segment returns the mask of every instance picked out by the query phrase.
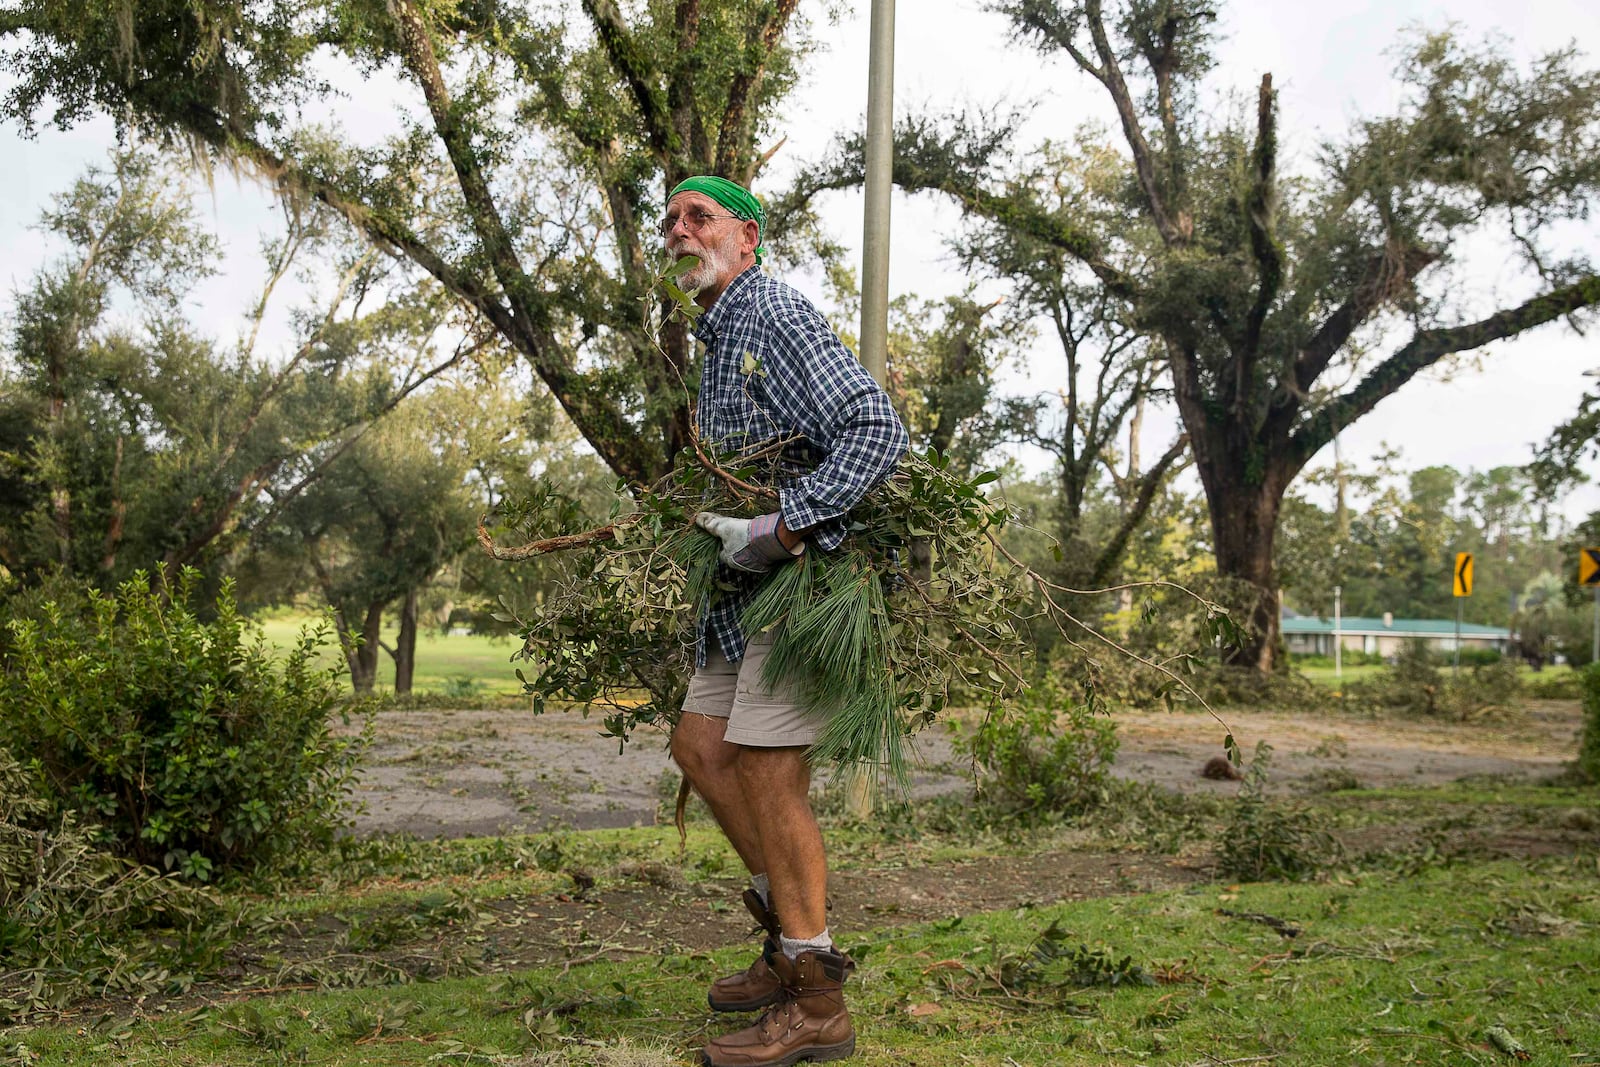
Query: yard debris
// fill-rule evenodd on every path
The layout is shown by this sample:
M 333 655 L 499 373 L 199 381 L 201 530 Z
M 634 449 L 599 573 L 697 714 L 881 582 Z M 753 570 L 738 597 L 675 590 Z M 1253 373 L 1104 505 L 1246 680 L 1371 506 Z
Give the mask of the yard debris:
M 1302 932 L 1302 928 L 1282 919 L 1267 914 L 1256 912 L 1241 912 L 1223 908 L 1218 908 L 1217 914 L 1231 918 L 1235 918 L 1268 926 L 1286 938 L 1295 938 Z
M 1490 1044 L 1499 1051 L 1518 1060 L 1531 1060 L 1531 1054 L 1504 1026 L 1496 1025 L 1487 1028 L 1485 1034 Z

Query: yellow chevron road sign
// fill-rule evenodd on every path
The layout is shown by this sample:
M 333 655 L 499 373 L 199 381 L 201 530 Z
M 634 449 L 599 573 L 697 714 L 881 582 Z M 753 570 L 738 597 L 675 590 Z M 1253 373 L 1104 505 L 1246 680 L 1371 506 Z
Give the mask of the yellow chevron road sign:
M 1579 584 L 1583 586 L 1600 586 L 1600 547 L 1586 547 L 1580 550 L 1579 565 Z
M 1453 584 L 1453 592 L 1455 597 L 1470 597 L 1472 593 L 1473 577 L 1473 557 L 1471 553 L 1459 552 L 1456 556 Z

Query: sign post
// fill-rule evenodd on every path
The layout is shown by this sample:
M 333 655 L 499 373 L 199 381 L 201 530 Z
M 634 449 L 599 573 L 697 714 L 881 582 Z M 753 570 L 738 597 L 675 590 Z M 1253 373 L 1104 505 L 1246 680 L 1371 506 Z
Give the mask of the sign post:
M 1579 569 L 1579 585 L 1594 588 L 1594 614 L 1591 662 L 1600 662 L 1600 547 L 1586 547 L 1580 550 Z
M 1453 593 L 1456 598 L 1457 607 L 1453 673 L 1458 676 L 1459 672 L 1463 599 L 1471 596 L 1473 580 L 1473 557 L 1471 553 L 1457 552 L 1453 580 Z
M 1334 651 L 1336 683 L 1342 691 L 1342 620 L 1341 587 L 1337 585 L 1334 588 Z

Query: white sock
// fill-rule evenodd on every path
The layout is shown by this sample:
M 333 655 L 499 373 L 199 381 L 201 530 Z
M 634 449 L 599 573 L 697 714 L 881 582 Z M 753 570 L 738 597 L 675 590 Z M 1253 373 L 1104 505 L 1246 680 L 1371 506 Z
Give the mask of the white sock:
M 808 951 L 833 951 L 834 945 L 829 930 L 825 927 L 819 934 L 811 938 L 801 939 L 796 939 L 780 934 L 781 947 L 784 955 L 792 961 L 801 954 Z
M 767 873 L 751 875 L 751 886 L 760 898 L 764 906 L 770 908 L 770 889 Z

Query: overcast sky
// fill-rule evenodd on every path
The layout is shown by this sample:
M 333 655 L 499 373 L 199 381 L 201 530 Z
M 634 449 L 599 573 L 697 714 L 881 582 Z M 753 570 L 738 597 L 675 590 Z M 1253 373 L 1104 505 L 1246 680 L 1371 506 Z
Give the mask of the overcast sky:
M 1406 27 L 1441 28 L 1451 21 L 1469 39 L 1495 33 L 1521 59 L 1576 41 L 1591 66 L 1600 61 L 1600 22 L 1589 3 L 1576 0 L 1460 0 L 1447 4 L 1424 0 L 1331 0 L 1317 5 L 1235 0 L 1223 8 L 1221 60 L 1209 90 L 1219 97 L 1232 90 L 1253 94 L 1262 74 L 1270 71 L 1279 90 L 1284 169 L 1309 158 L 1322 136 L 1336 135 L 1361 116 L 1391 112 L 1400 94 L 1391 76 L 1393 46 Z M 1524 463 L 1552 426 L 1571 414 L 1588 381 L 1581 372 L 1600 367 L 1600 344 L 1554 324 L 1490 351 L 1481 371 L 1456 375 L 1450 382 L 1418 379 L 1354 426 L 1343 438 L 1345 457 L 1359 461 L 1385 443 L 1402 449 L 1406 466 L 1442 463 L 1462 468 Z M 1034 103 L 1024 141 L 1066 136 L 1085 119 L 1109 119 L 1102 90 L 1076 71 L 1007 40 L 1003 20 L 972 0 L 901 0 L 896 35 L 896 111 Z M 0 173 L 0 284 L 21 287 L 50 251 L 33 227 L 40 209 L 90 162 L 102 159 L 111 139 L 111 124 L 102 119 L 65 134 L 45 129 L 31 142 L 10 127 L 0 128 L 0 150 L 8 164 Z M 866 104 L 868 0 L 858 0 L 856 12 L 834 26 L 818 20 L 817 32 L 826 46 L 790 107 L 785 131 L 790 138 L 756 189 L 776 192 L 796 165 L 820 156 L 841 124 L 860 125 Z M 271 204 L 261 190 L 220 175 L 206 204 L 229 251 L 228 271 L 197 295 L 197 317 L 219 336 L 236 335 L 241 308 L 255 283 L 257 232 L 272 221 Z M 934 197 L 895 195 L 890 290 L 935 299 L 965 285 L 945 256 L 941 238 L 955 226 L 956 213 Z M 1525 287 L 1491 248 L 1477 265 L 1470 284 L 1487 302 Z M 838 193 L 826 202 L 833 231 L 853 249 L 860 247 L 861 197 Z M 1045 346 L 1025 374 L 1033 389 L 1057 385 L 1064 368 Z M 1600 508 L 1600 490 L 1589 486 L 1569 501 L 1570 516 Z M 1151 447 L 1163 446 L 1176 429 L 1171 419 L 1151 426 Z M 814 278 L 790 279 L 815 293 Z

